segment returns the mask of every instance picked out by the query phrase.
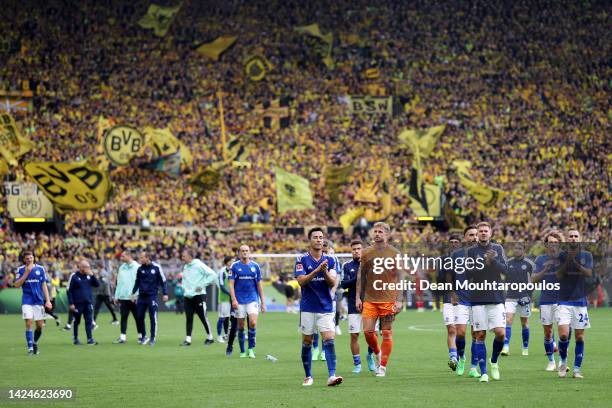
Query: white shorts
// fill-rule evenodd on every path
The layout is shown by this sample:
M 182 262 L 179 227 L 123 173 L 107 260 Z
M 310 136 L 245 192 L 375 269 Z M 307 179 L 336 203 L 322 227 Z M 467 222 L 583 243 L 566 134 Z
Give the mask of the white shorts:
M 506 328 L 506 318 L 504 305 L 500 303 L 500 304 L 477 305 L 471 307 L 473 320 L 472 325 L 475 331 L 490 330 L 497 328 Z
M 541 324 L 546 326 L 553 325 L 557 321 L 558 305 L 556 304 L 549 304 L 545 305 L 540 305 Z
M 253 314 L 258 315 L 259 311 L 259 306 L 258 302 L 251 302 L 247 304 L 239 304 L 238 307 L 236 314 L 236 318 L 242 319 L 247 317 L 247 315 L 251 315 Z
M 455 324 L 456 318 L 455 313 L 457 306 L 453 305 L 450 303 L 443 303 L 443 310 L 442 308 L 444 322 L 446 326 Z
M 362 329 L 362 318 L 361 314 L 357 313 L 353 314 L 348 314 L 348 332 L 351 333 L 360 333 Z
M 590 328 L 590 322 L 588 314 L 587 306 L 580 306 L 558 305 L 557 314 L 557 325 L 570 325 L 574 329 L 583 329 Z
M 465 325 L 469 324 L 472 320 L 472 310 L 471 306 L 468 306 L 459 304 L 454 307 L 454 325 Z
M 230 317 L 231 307 L 231 305 L 229 301 L 224 301 L 219 304 L 218 315 L 219 318 L 225 318 Z
M 331 312 L 327 313 L 300 312 L 300 327 L 303 335 L 311 335 L 318 332 L 333 332 L 335 329 L 335 313 Z
M 24 320 L 31 320 L 38 321 L 45 320 L 45 311 L 44 306 L 40 305 L 22 305 L 22 315 Z
M 526 318 L 530 317 L 531 313 L 531 302 L 523 306 L 519 305 L 517 300 L 507 299 L 505 303 L 505 309 L 506 315 L 511 314 L 515 314 L 518 308 L 519 313 L 521 318 Z

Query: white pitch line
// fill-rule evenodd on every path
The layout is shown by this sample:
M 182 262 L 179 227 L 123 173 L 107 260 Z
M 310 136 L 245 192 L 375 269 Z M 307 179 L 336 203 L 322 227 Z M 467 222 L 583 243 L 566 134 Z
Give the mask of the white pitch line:
M 419 331 L 429 331 L 433 332 L 436 331 L 440 331 L 438 327 L 438 329 L 430 329 L 424 328 L 422 327 L 433 326 L 439 326 L 436 324 L 430 324 L 428 325 L 412 325 L 408 327 L 408 330 Z

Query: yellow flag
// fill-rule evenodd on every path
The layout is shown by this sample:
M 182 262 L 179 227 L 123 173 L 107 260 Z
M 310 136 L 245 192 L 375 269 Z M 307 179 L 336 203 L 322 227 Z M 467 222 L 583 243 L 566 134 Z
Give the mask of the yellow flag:
M 0 152 L 9 165 L 17 165 L 17 159 L 32 149 L 33 143 L 21 134 L 12 116 L 8 113 L 0 114 Z
M 222 53 L 226 51 L 230 47 L 234 44 L 238 37 L 236 36 L 222 36 L 209 43 L 204 44 L 197 48 L 197 52 L 210 58 L 218 61 Z
M 464 160 L 455 160 L 453 164 L 456 170 L 461 183 L 476 200 L 485 207 L 492 207 L 501 205 L 504 199 L 509 193 L 505 191 L 485 185 L 476 181 L 472 176 L 470 170 L 471 166 L 471 162 Z
M 9 171 L 8 164 L 6 160 L 0 157 L 0 176 L 3 176 L 9 173 Z
M 145 137 L 140 131 L 128 125 L 120 124 L 105 130 L 103 134 L 102 143 L 104 152 L 107 159 L 116 166 L 127 166 L 133 158 L 140 155 L 145 143 Z
M 340 203 L 341 201 L 340 196 L 341 190 L 344 185 L 348 184 L 350 176 L 353 174 L 354 168 L 353 164 L 348 164 L 344 165 L 337 165 L 328 167 L 325 171 L 325 186 L 331 203 Z
M 200 194 L 205 194 L 216 189 L 221 179 L 221 175 L 220 171 L 215 169 L 211 167 L 209 167 L 193 175 L 189 181 L 192 186 L 194 190 Z
M 313 197 L 308 180 L 298 175 L 286 171 L 278 167 L 275 167 L 276 188 L 277 198 L 277 204 L 278 212 L 282 214 L 289 211 L 295 210 L 314 209 Z
M 99 208 L 105 204 L 112 190 L 108 173 L 84 162 L 64 162 L 60 163 L 46 162 L 32 162 L 25 166 L 26 172 L 55 206 L 59 211 L 72 210 L 86 210 Z
M 108 170 L 110 166 L 110 161 L 106 155 L 104 149 L 104 139 L 105 133 L 115 125 L 114 119 L 108 119 L 103 116 L 99 116 L 97 126 L 97 139 L 98 143 L 95 150 L 96 152 L 96 156 L 93 161 L 94 165 L 101 170 Z
M 165 7 L 154 4 L 151 4 L 148 9 L 146 14 L 140 19 L 138 23 L 142 28 L 149 29 L 153 29 L 156 36 L 162 37 L 165 36 L 171 25 L 174 18 L 178 12 L 181 6 L 180 4 L 173 7 Z
M 347 232 L 357 219 L 365 214 L 365 207 L 358 207 L 356 208 L 349 208 L 344 214 L 340 216 L 339 221 L 345 233 Z
M 433 150 L 439 138 L 444 131 L 446 125 L 442 125 L 440 126 L 432 127 L 428 129 L 407 129 L 400 133 L 399 138 L 400 142 L 406 146 L 410 147 L 414 153 L 418 147 L 422 158 L 427 158 Z

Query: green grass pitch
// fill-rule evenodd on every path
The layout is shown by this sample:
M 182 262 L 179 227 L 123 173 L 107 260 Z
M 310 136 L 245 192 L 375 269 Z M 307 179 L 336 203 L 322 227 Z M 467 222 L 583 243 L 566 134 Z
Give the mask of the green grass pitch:
M 510 357 L 501 357 L 501 381 L 482 384 L 466 376 L 459 378 L 448 369 L 445 333 L 440 312 L 405 312 L 399 315 L 394 328 L 394 346 L 386 378 L 378 379 L 366 371 L 358 375 L 351 374 L 352 362 L 345 322 L 341 323 L 344 334 L 337 337 L 338 374 L 344 376 L 345 382 L 337 388 L 325 387 L 327 375 L 325 362 L 313 362 L 314 386 L 302 388 L 303 372 L 300 359 L 300 336 L 297 331 L 298 315 L 271 313 L 260 316 L 255 360 L 238 358 L 237 352 L 230 359 L 224 355 L 225 345 L 203 346 L 203 329 L 196 317 L 193 346 L 187 348 L 177 347 L 184 337 L 184 316 L 167 313 L 160 314 L 158 340 L 155 347 L 137 345 L 133 321 L 129 322 L 128 345 L 110 344 L 118 335 L 118 327 L 110 325 L 108 313 L 99 316 L 100 327 L 94 334 L 100 345 L 93 347 L 71 345 L 71 335 L 56 328 L 51 320 L 40 341 L 41 355 L 33 357 L 26 356 L 23 322 L 18 315 L 0 316 L 0 388 L 42 387 L 73 388 L 77 399 L 71 402 L 40 403 L 0 401 L 0 406 L 39 407 L 164 407 L 421 407 L 610 407 L 612 403 L 612 377 L 610 352 L 612 329 L 612 309 L 590 310 L 593 328 L 587 330 L 583 369 L 585 380 L 559 379 L 556 373 L 546 373 L 541 329 L 538 312 L 532 314 L 530 356 L 520 356 L 520 323 L 515 321 Z M 265 359 L 267 353 L 279 358 L 277 364 Z M 573 343 L 567 361 L 573 363 Z M 367 349 L 362 335 L 362 357 Z M 217 316 L 212 312 L 209 317 L 215 325 Z M 490 354 L 492 339 L 487 339 L 487 347 Z

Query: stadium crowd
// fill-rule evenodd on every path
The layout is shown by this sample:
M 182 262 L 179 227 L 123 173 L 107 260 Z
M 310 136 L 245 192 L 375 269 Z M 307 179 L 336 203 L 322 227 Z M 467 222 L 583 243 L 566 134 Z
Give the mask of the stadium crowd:
M 521 1 L 446 3 L 428 1 L 247 2 L 228 0 L 211 7 L 191 1 L 181 8 L 165 38 L 159 38 L 136 24 L 150 3 L 111 1 L 32 3 L 0 9 L 0 29 L 21 44 L 17 51 L 2 55 L 0 89 L 17 90 L 25 86 L 34 91 L 32 112 L 15 118 L 36 146 L 20 162 L 83 160 L 93 157 L 98 142 L 96 128 L 99 115 L 138 127 L 168 127 L 191 151 L 195 161 L 177 178 L 129 166 L 111 172 L 115 193 L 101 210 L 65 214 L 65 235 L 19 235 L 9 231 L 5 203 L 0 201 L 0 255 L 5 262 L 13 261 L 22 248 L 35 248 L 44 258 L 61 263 L 78 254 L 94 259 L 111 258 L 134 240 L 104 230 L 105 225 L 120 224 L 166 226 L 233 228 L 240 222 L 263 221 L 277 226 L 338 225 L 338 216 L 352 206 L 361 174 L 379 167 L 382 159 L 388 159 L 392 176 L 393 213 L 387 220 L 397 231 L 394 239 L 401 242 L 442 241 L 446 235 L 429 226 L 417 231 L 411 227 L 410 197 L 401 188 L 409 179 L 412 154 L 398 143 L 398 135 L 404 128 L 422 128 L 447 123 L 447 128 L 425 165 L 425 180 L 442 179 L 448 204 L 468 223 L 483 219 L 494 220 L 494 237 L 499 240 L 536 240 L 548 228 L 575 225 L 590 242 L 610 239 L 610 155 L 609 64 L 610 43 L 606 10 L 599 1 L 546 3 Z M 223 91 L 227 133 L 249 140 L 248 168 L 227 168 L 218 187 L 199 195 L 187 183 L 191 175 L 220 159 L 222 151 L 217 91 Z M 238 244 L 238 235 L 188 234 L 152 236 L 149 241 L 160 259 L 176 259 L 182 246 L 196 247 L 204 257 L 221 257 Z M 273 165 L 279 165 L 310 180 L 316 209 L 277 215 Z M 454 160 L 471 160 L 476 179 L 510 193 L 500 207 L 483 207 L 461 186 L 451 164 Z M 409 101 L 399 115 L 391 117 L 352 116 L 345 102 L 347 95 L 392 95 Z M 315 23 L 334 34 L 334 69 L 327 68 L 305 38 L 293 27 Z M 275 130 L 262 127 L 256 105 L 280 97 L 291 97 L 291 126 Z M 354 173 L 343 191 L 340 205 L 331 203 L 325 188 L 326 165 L 354 163 Z M 255 251 L 297 250 L 301 241 L 284 232 L 268 231 L 249 238 Z M 237 43 L 216 62 L 197 53 L 195 47 L 223 35 L 238 35 Z M 263 81 L 251 82 L 244 73 L 243 60 L 254 53 L 264 55 L 274 66 Z M 23 166 L 11 167 L 7 180 L 24 180 Z M 365 69 L 376 67 L 380 74 L 376 79 L 365 78 Z M 345 245 L 351 237 L 339 234 L 331 238 Z

